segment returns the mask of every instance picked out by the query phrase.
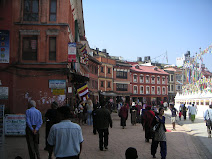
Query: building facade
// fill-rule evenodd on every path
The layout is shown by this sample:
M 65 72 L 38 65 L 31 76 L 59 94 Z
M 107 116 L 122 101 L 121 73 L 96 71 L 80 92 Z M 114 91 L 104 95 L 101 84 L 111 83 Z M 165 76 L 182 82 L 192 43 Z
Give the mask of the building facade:
M 6 24 L 0 26 L 0 30 L 7 31 L 9 32 L 9 41 L 10 43 L 8 55 L 8 62 L 6 63 L 1 62 L 0 67 L 2 71 L 0 76 L 1 82 L 1 88 L 5 95 L 1 95 L 1 103 L 5 105 L 5 107 L 9 113 L 24 113 L 27 108 L 27 104 L 28 100 L 32 99 L 36 101 L 38 109 L 44 112 L 48 109 L 53 101 L 57 101 L 61 105 L 73 102 L 71 100 L 73 89 L 67 89 L 73 85 L 69 84 L 69 80 L 73 82 L 74 77 L 72 75 L 74 68 L 68 60 L 68 43 L 72 42 L 79 43 L 81 36 L 84 36 L 84 24 L 82 12 L 82 1 L 70 0 L 72 1 L 48 0 L 41 1 L 37 0 L 17 0 L 15 1 L 9 1 L 5 3 L 5 7 L 9 10 L 2 10 L 3 20 L 1 18 L 1 24 Z
M 137 65 L 133 65 L 131 69 L 131 84 L 132 90 L 131 101 L 138 102 L 146 102 L 149 104 L 159 104 L 161 100 L 162 101 L 167 101 L 168 99 L 168 76 L 169 74 L 155 66 L 147 66 Z

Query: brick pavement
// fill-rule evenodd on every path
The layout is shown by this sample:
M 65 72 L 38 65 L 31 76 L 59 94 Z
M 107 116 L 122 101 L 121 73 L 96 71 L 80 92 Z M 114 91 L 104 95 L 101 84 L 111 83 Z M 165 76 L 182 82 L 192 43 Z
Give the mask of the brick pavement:
M 152 157 L 150 154 L 151 140 L 149 144 L 145 142 L 144 133 L 140 124 L 133 126 L 130 123 L 130 117 L 127 121 L 127 125 L 125 130 L 120 127 L 120 119 L 116 113 L 112 113 L 113 123 L 113 128 L 109 130 L 110 134 L 109 135 L 109 146 L 107 151 L 100 151 L 98 148 L 98 135 L 93 135 L 92 130 L 92 126 L 84 125 L 80 126 L 82 127 L 83 135 L 84 139 L 82 152 L 80 158 L 83 159 L 123 159 L 125 158 L 124 154 L 126 149 L 129 147 L 135 147 L 138 152 L 139 159 L 151 159 Z M 202 158 L 196 147 L 191 138 L 192 136 L 187 133 L 180 125 L 176 125 L 176 131 L 166 133 L 167 137 L 167 159 L 200 159 Z M 29 159 L 28 152 L 25 137 L 6 137 L 5 142 L 5 151 L 7 155 L 6 159 L 14 159 L 18 155 L 22 156 L 25 159 Z M 43 150 L 45 141 L 44 140 L 45 129 L 45 125 L 43 125 L 40 131 L 40 153 L 42 159 L 46 159 L 48 155 L 46 151 Z M 170 123 L 170 120 L 167 116 L 166 121 L 166 125 L 167 129 L 171 130 L 172 126 Z M 156 157 L 160 159 L 160 149 L 158 146 Z

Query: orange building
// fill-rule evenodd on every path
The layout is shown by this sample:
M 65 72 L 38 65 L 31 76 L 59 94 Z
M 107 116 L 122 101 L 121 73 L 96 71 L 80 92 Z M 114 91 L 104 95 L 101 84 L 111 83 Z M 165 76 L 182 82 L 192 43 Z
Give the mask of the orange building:
M 68 60 L 68 43 L 73 42 L 80 43 L 80 37 L 85 37 L 84 24 L 82 8 L 82 1 L 41 0 L 14 0 L 16 1 L 9 0 L 4 3 L 5 10 L 1 10 L 0 30 L 9 31 L 9 43 L 8 62 L 3 64 L 2 60 L 0 64 L 1 72 L 0 77 L 1 83 L 0 92 L 4 92 L 0 96 L 0 102 L 5 105 L 7 113 L 24 113 L 27 108 L 27 104 L 28 100 L 32 99 L 36 101 L 38 109 L 44 112 L 48 109 L 53 101 L 57 101 L 61 105 L 67 103 L 72 104 L 73 85 L 67 82 L 72 81 L 75 77 L 71 76 L 75 68 L 75 63 L 70 64 Z

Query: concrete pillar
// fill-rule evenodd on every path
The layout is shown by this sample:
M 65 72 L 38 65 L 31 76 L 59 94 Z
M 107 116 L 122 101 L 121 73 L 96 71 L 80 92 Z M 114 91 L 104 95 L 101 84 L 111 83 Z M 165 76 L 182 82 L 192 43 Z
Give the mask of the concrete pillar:
M 204 107 L 206 104 L 206 100 L 204 98 Z
M 201 100 L 199 100 L 199 105 L 201 105 Z

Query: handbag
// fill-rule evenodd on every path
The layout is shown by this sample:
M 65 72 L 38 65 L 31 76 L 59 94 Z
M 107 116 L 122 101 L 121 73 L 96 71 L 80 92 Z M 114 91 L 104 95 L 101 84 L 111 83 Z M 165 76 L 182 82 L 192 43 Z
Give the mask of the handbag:
M 158 123 L 154 125 L 152 129 L 153 132 L 157 132 L 156 131 L 159 125 L 159 123 Z
M 211 126 L 212 124 L 209 113 L 209 112 L 208 110 L 208 115 L 209 119 L 207 120 L 206 121 L 206 126 Z

